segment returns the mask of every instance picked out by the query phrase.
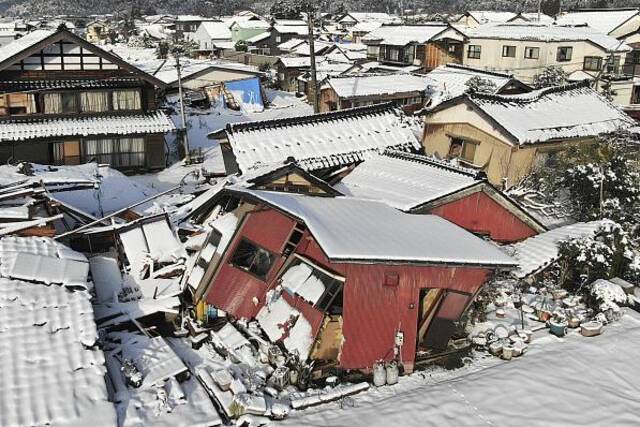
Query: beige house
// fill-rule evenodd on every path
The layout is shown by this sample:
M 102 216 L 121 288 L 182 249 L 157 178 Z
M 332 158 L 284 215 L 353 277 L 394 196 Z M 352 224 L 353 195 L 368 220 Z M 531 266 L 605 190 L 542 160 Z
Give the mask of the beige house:
M 475 67 L 509 73 L 528 83 L 546 67 L 551 65 L 561 67 L 569 74 L 577 71 L 598 72 L 602 70 L 609 74 L 620 74 L 626 55 L 631 49 L 627 44 L 613 37 L 586 26 L 564 26 L 534 23 L 508 23 L 504 24 L 489 24 L 470 29 L 464 30 L 468 40 L 463 57 L 463 64 Z
M 561 87 L 549 88 L 519 95 L 500 95 L 466 94 L 446 101 L 427 111 L 422 143 L 427 154 L 434 155 L 440 158 L 457 158 L 465 165 L 484 170 L 493 185 L 508 187 L 515 184 L 530 172 L 534 165 L 544 165 L 553 161 L 555 154 L 574 144 L 592 141 L 598 136 L 634 126 L 635 121 L 592 89 L 581 83 Z

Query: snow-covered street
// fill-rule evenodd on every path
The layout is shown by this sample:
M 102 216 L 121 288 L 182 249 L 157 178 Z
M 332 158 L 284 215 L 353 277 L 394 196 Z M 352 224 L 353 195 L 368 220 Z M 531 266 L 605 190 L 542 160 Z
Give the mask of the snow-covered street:
M 341 409 L 338 403 L 293 413 L 282 425 L 299 426 L 414 426 L 437 425 L 475 426 L 484 425 L 498 426 L 519 425 L 534 426 L 563 425 L 597 426 L 609 425 L 626 426 L 637 425 L 640 408 L 637 385 L 640 380 L 640 371 L 637 367 L 637 356 L 640 352 L 640 314 L 629 310 L 621 321 L 610 325 L 601 336 L 587 339 L 574 330 L 566 338 L 560 339 L 550 335 L 546 329 L 537 333 L 526 356 L 507 362 L 494 358 L 485 359 L 459 371 L 447 372 L 440 370 L 419 373 L 403 378 L 397 386 L 387 386 L 353 397 L 353 406 L 344 403 Z

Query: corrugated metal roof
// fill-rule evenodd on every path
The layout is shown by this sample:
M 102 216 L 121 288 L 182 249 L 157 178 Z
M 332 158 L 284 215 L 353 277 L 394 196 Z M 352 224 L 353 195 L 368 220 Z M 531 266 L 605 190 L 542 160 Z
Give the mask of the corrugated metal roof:
M 13 142 L 55 137 L 114 135 L 131 135 L 169 132 L 176 129 L 173 123 L 161 110 L 146 114 L 80 117 L 27 119 L 19 120 L 6 120 L 0 121 L 0 142 Z
M 457 226 L 435 215 L 414 215 L 404 213 L 380 202 L 347 197 L 325 198 L 237 188 L 236 192 L 258 199 L 297 218 L 305 223 L 327 256 L 334 261 L 360 261 L 430 263 L 453 265 L 496 266 L 513 266 L 517 263 L 499 249 Z

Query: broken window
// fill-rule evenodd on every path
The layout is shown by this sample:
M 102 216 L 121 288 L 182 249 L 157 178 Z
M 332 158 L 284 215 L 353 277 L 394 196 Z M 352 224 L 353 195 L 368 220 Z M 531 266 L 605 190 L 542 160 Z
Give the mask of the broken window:
M 263 248 L 243 238 L 238 245 L 232 257 L 231 263 L 236 267 L 248 272 L 254 275 L 264 281 L 275 260 L 275 255 Z
M 470 163 L 474 162 L 476 147 L 479 144 L 460 138 L 452 138 L 448 158 L 459 158 L 466 161 Z
M 340 314 L 342 306 L 342 290 L 344 278 L 328 271 L 314 264 L 310 261 L 300 256 L 296 255 L 292 262 L 290 263 L 280 278 L 280 282 L 284 289 L 288 292 L 299 296 L 319 310 L 333 314 Z

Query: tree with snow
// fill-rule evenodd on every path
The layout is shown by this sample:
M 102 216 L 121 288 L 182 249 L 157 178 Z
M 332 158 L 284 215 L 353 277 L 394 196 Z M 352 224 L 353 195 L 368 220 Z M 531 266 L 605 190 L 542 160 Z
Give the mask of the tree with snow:
M 469 93 L 492 94 L 496 92 L 497 88 L 494 82 L 490 80 L 483 78 L 479 76 L 474 76 L 465 83 L 466 88 L 465 92 Z
M 539 89 L 549 87 L 557 86 L 565 84 L 567 80 L 567 74 L 562 67 L 555 66 L 551 65 L 544 68 L 540 73 L 535 75 L 533 80 L 533 84 L 535 88 Z

